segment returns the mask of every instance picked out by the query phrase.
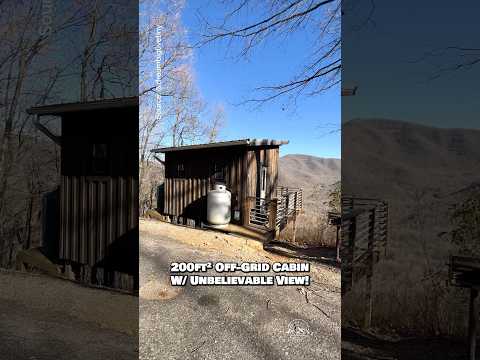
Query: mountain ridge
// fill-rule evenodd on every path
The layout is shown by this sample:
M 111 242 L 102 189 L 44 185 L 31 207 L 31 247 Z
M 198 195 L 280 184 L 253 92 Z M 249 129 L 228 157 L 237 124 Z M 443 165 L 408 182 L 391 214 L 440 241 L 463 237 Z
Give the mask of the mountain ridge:
M 335 158 L 326 158 L 303 154 L 289 154 L 279 158 L 279 185 L 287 186 L 291 187 L 310 188 L 317 186 L 328 186 L 340 180 L 341 159 Z

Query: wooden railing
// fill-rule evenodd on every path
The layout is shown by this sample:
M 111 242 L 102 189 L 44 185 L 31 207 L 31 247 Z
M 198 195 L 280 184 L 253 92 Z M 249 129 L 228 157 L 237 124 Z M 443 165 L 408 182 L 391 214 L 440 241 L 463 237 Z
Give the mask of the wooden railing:
M 280 200 L 285 199 L 284 201 L 288 202 L 288 207 L 290 210 L 290 212 L 295 211 L 301 211 L 303 208 L 303 192 L 301 188 L 292 188 L 280 186 L 276 188 L 276 198 Z
M 476 359 L 476 351 L 478 312 L 478 300 L 480 281 L 480 258 L 460 256 L 450 256 L 449 271 L 449 277 L 451 285 L 470 290 L 470 297 L 468 315 L 468 327 L 469 349 L 469 359 Z
M 248 220 L 249 225 L 266 228 L 268 230 L 280 230 L 284 228 L 288 222 L 288 220 L 302 210 L 303 206 L 303 198 L 302 189 L 281 187 L 278 187 L 275 192 L 275 197 L 271 199 L 261 199 L 257 197 L 253 197 L 247 198 Z
M 348 292 L 356 281 L 362 278 L 366 278 L 365 285 L 365 301 L 366 305 L 365 312 L 365 321 L 364 325 L 367 329 L 371 324 L 373 303 L 372 288 L 373 267 L 386 252 L 388 229 L 388 206 L 386 202 L 380 200 L 348 197 L 342 197 L 341 233 L 342 293 Z
M 342 242 L 341 245 L 342 279 L 344 284 L 343 290 L 348 291 L 352 283 L 365 275 L 368 275 L 370 265 L 376 263 L 381 255 L 385 255 L 387 242 L 388 220 L 388 206 L 386 202 L 375 199 L 371 199 L 344 197 L 342 200 L 341 235 Z
M 277 206 L 275 227 L 280 230 L 286 226 L 288 222 L 289 218 L 301 211 L 303 207 L 303 194 L 302 189 L 297 188 L 277 187 L 276 193 L 277 199 Z

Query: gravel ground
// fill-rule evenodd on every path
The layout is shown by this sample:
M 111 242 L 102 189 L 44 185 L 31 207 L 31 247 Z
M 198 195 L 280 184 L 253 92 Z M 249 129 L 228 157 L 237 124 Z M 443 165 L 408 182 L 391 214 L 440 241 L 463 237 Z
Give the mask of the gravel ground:
M 141 223 L 140 232 L 140 359 L 276 359 L 340 359 L 340 275 L 337 270 L 316 265 L 312 271 L 313 283 L 307 287 L 292 286 L 286 287 L 273 286 L 223 287 L 192 287 L 172 288 L 169 284 L 169 270 L 171 261 L 236 261 L 292 261 L 259 250 L 245 251 L 235 256 L 238 243 L 245 244 L 245 240 L 231 236 L 198 230 L 182 228 L 169 224 L 150 221 Z M 195 247 L 195 239 L 201 239 Z
M 131 360 L 138 359 L 138 297 L 82 286 L 76 283 L 36 273 L 27 273 L 14 271 L 0 270 L 0 360 L 42 360 L 46 359 L 67 360 L 79 359 L 84 360 Z
M 138 359 L 138 337 L 107 329 L 94 322 L 81 320 L 58 310 L 54 301 L 49 307 L 40 307 L 22 305 L 22 301 L 10 300 L 0 297 L 0 360 L 45 360 L 49 359 L 64 360 L 131 360 Z M 0 273 L 4 283 L 6 276 L 11 277 L 4 273 Z M 30 304 L 34 303 L 35 299 L 30 298 Z M 45 284 L 49 280 L 42 279 Z M 47 293 L 49 288 L 44 288 Z M 27 294 L 32 295 L 32 290 Z

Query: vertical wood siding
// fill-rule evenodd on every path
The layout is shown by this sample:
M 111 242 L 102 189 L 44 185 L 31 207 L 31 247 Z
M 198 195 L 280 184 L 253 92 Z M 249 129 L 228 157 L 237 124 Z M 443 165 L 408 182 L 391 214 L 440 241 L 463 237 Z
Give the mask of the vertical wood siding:
M 61 219 L 59 255 L 61 259 L 93 266 L 105 261 L 109 257 L 112 245 L 118 240 L 126 236 L 137 227 L 138 217 L 138 181 L 132 177 L 99 177 L 77 176 L 63 176 L 60 194 L 60 215 Z
M 232 194 L 232 220 L 234 210 L 241 211 L 241 223 L 245 219 L 243 212 L 245 211 L 243 207 L 247 198 L 257 196 L 258 167 L 265 163 L 268 167 L 267 196 L 274 197 L 278 179 L 278 167 L 279 147 L 258 147 L 254 148 L 240 147 L 231 148 L 217 149 L 188 150 L 166 153 L 165 159 L 164 210 L 164 215 L 182 216 L 188 218 L 204 220 L 206 216 L 206 197 L 215 182 L 213 167 L 215 163 L 223 164 L 226 186 Z M 184 176 L 178 176 L 177 169 L 179 164 L 184 165 Z

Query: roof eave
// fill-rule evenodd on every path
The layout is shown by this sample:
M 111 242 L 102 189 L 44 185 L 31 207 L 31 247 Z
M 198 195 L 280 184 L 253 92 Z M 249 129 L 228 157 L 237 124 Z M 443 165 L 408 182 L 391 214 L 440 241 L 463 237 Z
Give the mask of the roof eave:
M 124 98 L 108 99 L 86 102 L 67 103 L 59 104 L 37 106 L 27 109 L 27 113 L 31 115 L 60 115 L 74 112 L 98 110 L 120 108 L 138 106 L 138 97 L 126 97 Z
M 254 139 L 243 139 L 237 140 L 215 143 L 205 144 L 199 144 L 182 146 L 176 147 L 168 147 L 153 149 L 150 151 L 153 153 L 163 153 L 180 151 L 191 150 L 198 150 L 202 149 L 215 148 L 237 146 L 255 147 L 256 146 L 279 146 L 284 145 L 289 143 L 289 141 L 283 140 Z

